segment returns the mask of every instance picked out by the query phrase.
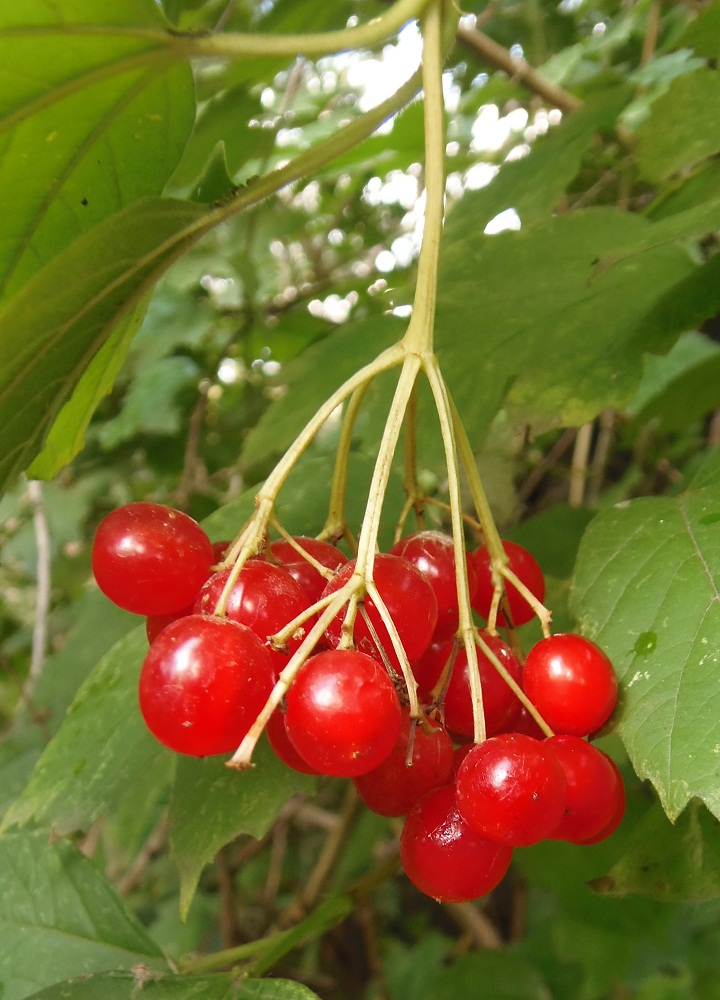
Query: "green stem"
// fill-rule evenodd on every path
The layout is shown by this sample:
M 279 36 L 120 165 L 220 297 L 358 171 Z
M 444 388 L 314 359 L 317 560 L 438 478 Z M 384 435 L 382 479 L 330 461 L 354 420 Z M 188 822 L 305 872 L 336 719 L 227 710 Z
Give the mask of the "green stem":
M 421 22 L 423 37 L 422 78 L 424 95 L 425 175 L 426 202 L 422 244 L 418 261 L 417 279 L 411 320 L 403 340 L 407 350 L 419 354 L 432 353 L 439 257 L 444 215 L 445 169 L 445 129 L 444 100 L 442 88 L 443 44 L 442 22 L 443 0 L 432 0 L 426 9 Z
M 344 415 L 336 455 L 327 518 L 320 537 L 334 540 L 344 536 L 346 531 L 345 509 L 348 465 L 353 433 L 358 413 L 366 392 L 370 384 L 369 379 L 355 390 L 349 400 Z

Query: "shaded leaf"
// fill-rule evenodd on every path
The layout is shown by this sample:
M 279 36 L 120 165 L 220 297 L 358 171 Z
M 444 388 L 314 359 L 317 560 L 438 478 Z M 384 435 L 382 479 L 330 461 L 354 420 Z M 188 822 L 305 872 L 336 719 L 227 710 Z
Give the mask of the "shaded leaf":
M 138 784 L 161 787 L 168 779 L 171 756 L 149 733 L 137 708 L 137 678 L 148 645 L 143 628 L 139 628 L 118 641 L 100 661 L 79 690 L 62 726 L 43 753 L 23 794 L 5 815 L 3 827 L 35 821 L 52 826 L 58 836 L 87 828 L 121 799 L 128 784 L 132 783 L 136 793 Z
M 720 487 L 716 485 L 693 489 L 676 498 L 652 498 L 633 501 L 602 513 L 591 523 L 581 545 L 573 583 L 572 602 L 584 632 L 607 650 L 621 681 L 622 693 L 617 719 L 618 730 L 639 776 L 652 782 L 671 821 L 677 818 L 693 796 L 702 799 L 715 815 L 720 815 L 720 645 L 720 597 L 718 590 L 720 571 Z
M 179 158 L 193 125 L 195 111 L 194 86 L 189 64 L 157 41 L 113 31 L 113 27 L 163 29 L 166 24 L 156 5 L 148 0 L 108 0 L 98 7 L 81 0 L 67 0 L 61 5 L 28 0 L 20 5 L 3 5 L 0 17 L 0 187 L 12 193 L 12 209 L 0 215 L 0 298 L 7 297 L 78 235 L 137 198 L 160 193 Z M 74 25 L 89 25 L 104 29 L 103 33 L 77 32 Z
M 275 979 L 263 980 L 239 979 L 230 972 L 206 976 L 155 975 L 151 970 L 140 968 L 133 973 L 113 972 L 60 983 L 33 995 L 29 1000 L 135 1000 L 140 995 L 148 1000 L 317 1000 L 316 994 L 301 984 L 287 980 Z
M 638 166 L 645 177 L 652 182 L 658 182 L 670 176 L 693 168 L 704 159 L 720 151 L 720 122 L 715 112 L 720 95 L 720 73 L 703 67 L 689 74 L 676 78 L 668 91 L 654 103 L 650 117 L 638 127 L 636 154 Z
M 86 430 L 99 403 L 110 391 L 126 357 L 132 340 L 144 316 L 145 306 L 143 301 L 125 320 L 121 321 L 100 349 L 82 375 L 71 396 L 62 408 L 50 429 L 43 448 L 27 470 L 28 477 L 51 479 L 83 448 Z
M 186 916 L 201 873 L 221 847 L 242 833 L 258 838 L 263 836 L 275 820 L 280 809 L 293 794 L 312 791 L 315 781 L 284 766 L 275 756 L 263 739 L 254 758 L 255 768 L 241 773 L 226 767 L 227 757 L 211 757 L 203 759 L 178 757 L 170 805 L 170 837 L 173 854 L 181 874 L 181 912 Z
M 662 295 L 693 272 L 695 266 L 684 250 L 668 245 L 619 264 L 592 282 L 594 264 L 607 248 L 640 241 L 653 229 L 645 220 L 609 209 L 594 209 L 556 217 L 517 232 L 484 236 L 462 210 L 451 213 L 446 228 L 438 303 L 436 347 L 448 384 L 476 447 L 482 442 L 495 415 L 507 396 L 522 418 L 534 423 L 581 424 L 595 416 L 604 406 L 624 406 L 638 383 L 642 353 L 670 346 L 665 339 L 659 344 L 645 336 L 644 317 Z
M 0 380 L 0 487 L 8 482 L 35 456 L 60 409 L 72 393 L 87 365 L 111 335 L 119 320 L 125 316 L 145 290 L 178 252 L 178 234 L 190 232 L 206 210 L 202 206 L 170 200 L 144 198 L 77 238 L 74 243 L 43 267 L 0 312 L 0 352 L 5 359 Z
M 489 950 L 462 956 L 450 966 L 443 969 L 441 976 L 436 980 L 432 980 L 423 996 L 424 1000 L 455 1000 L 459 997 L 473 997 L 473 1000 L 551 1000 L 551 994 L 541 977 L 532 966 L 512 950 L 513 949 L 495 951 Z
M 663 902 L 701 900 L 720 897 L 720 823 L 696 799 L 688 805 L 673 826 L 659 806 L 652 808 L 633 832 L 626 850 L 607 875 L 592 881 L 591 886 L 599 893 L 620 896 L 631 894 L 645 895 Z
M 6 833 L 0 839 L 0 924 L 3 942 L 0 958 L 0 978 L 3 1000 L 19 1000 L 34 991 L 65 977 L 110 969 L 130 968 L 138 963 L 149 963 L 158 968 L 167 968 L 161 951 L 123 904 L 113 888 L 91 862 L 67 841 L 49 844 L 47 831 Z

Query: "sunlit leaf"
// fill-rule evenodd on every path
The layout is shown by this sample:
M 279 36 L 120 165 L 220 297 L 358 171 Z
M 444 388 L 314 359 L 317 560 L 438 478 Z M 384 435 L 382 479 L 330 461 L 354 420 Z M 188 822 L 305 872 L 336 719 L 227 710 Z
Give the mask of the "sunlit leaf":
M 160 975 L 147 968 L 139 967 L 132 972 L 111 972 L 62 982 L 34 994 L 27 1000 L 135 1000 L 140 995 L 146 1000 L 317 1000 L 317 995 L 300 983 L 279 979 L 242 979 L 231 973 L 221 973 L 209 976 L 175 975 Z
M 160 193 L 179 158 L 192 127 L 195 112 L 194 87 L 189 63 L 155 40 L 126 34 L 126 28 L 163 29 L 166 23 L 152 0 L 107 0 L 100 5 L 81 0 L 65 0 L 61 6 L 28 0 L 20 4 L 3 4 L 0 17 L 0 187 L 11 196 L 0 218 L 0 298 L 10 296 L 23 282 L 80 234 L 137 198 Z
M 651 780 L 670 819 L 675 820 L 694 796 L 702 800 L 715 815 L 720 816 L 720 688 L 717 683 L 720 676 L 720 488 L 717 484 L 689 490 L 677 498 L 651 498 L 632 501 L 601 513 L 590 525 L 581 545 L 573 585 L 573 604 L 584 631 L 607 651 L 621 680 L 622 692 L 617 717 L 618 730 L 639 776 Z

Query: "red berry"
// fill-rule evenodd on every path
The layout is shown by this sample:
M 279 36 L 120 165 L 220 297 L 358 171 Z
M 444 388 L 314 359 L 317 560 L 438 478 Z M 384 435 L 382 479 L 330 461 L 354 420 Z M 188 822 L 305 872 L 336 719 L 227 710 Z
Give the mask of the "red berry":
M 549 738 L 545 744 L 552 751 L 564 770 L 567 783 L 567 801 L 564 815 L 559 824 L 552 833 L 552 839 L 559 839 L 578 844 L 586 842 L 604 830 L 615 817 L 620 786 L 622 782 L 607 756 L 591 744 L 576 736 L 562 735 Z
M 213 559 L 213 565 L 217 565 L 224 559 L 227 552 L 231 545 L 231 540 L 220 540 L 212 543 Z
M 249 627 L 264 643 L 309 606 L 305 592 L 285 569 L 259 559 L 252 559 L 245 564 L 229 596 L 226 608 L 226 618 Z M 214 574 L 203 587 L 195 603 L 195 612 L 213 614 L 231 571 L 229 567 Z M 288 653 L 270 649 L 278 673 L 287 663 L 288 657 L 298 648 L 304 635 L 314 622 L 314 617 L 304 624 L 302 635 L 298 634 L 288 640 Z
M 288 737 L 285 725 L 284 715 L 279 709 L 274 711 L 267 722 L 265 731 L 271 747 L 276 756 L 289 768 L 304 774 L 315 775 L 319 773 L 306 762 L 297 751 Z
M 184 513 L 156 503 L 138 502 L 121 507 L 107 515 L 98 527 L 92 547 L 92 569 L 99 587 L 110 600 L 127 611 L 148 616 L 172 614 L 191 604 L 209 574 L 213 559 L 211 543 L 203 530 L 194 520 Z
M 391 554 L 403 557 L 417 568 L 433 589 L 438 604 L 438 616 L 434 639 L 450 639 L 458 629 L 458 600 L 455 573 L 455 561 L 452 537 L 437 531 L 423 531 L 403 538 L 392 547 Z M 466 562 L 470 597 L 473 597 L 477 583 L 477 574 L 473 563 L 466 554 Z
M 618 689 L 618 682 L 611 662 L 602 650 L 589 640 L 575 634 L 557 634 L 541 640 L 529 651 L 523 674 L 523 687 L 528 697 L 548 724 L 556 733 L 579 736 L 586 736 L 598 730 L 609 718 L 616 704 Z
M 416 725 L 410 717 L 409 709 L 404 708 L 402 726 L 395 746 L 388 757 L 372 770 L 355 778 L 354 783 L 362 799 L 371 810 L 382 816 L 396 817 L 405 815 L 425 793 L 449 782 L 453 764 L 452 742 L 445 729 L 439 723 L 426 720 L 424 724 Z M 411 767 L 407 763 L 408 744 L 412 732 L 413 742 Z M 430 727 L 432 731 L 427 733 L 423 725 Z
M 541 603 L 545 598 L 545 582 L 541 568 L 534 558 L 527 550 L 513 542 L 504 539 L 502 545 L 509 558 L 508 567 Z M 492 579 L 491 562 L 490 556 L 485 546 L 481 546 L 471 554 L 477 575 L 477 586 L 473 603 L 475 609 L 484 619 L 488 618 L 494 591 Z M 512 584 L 505 581 L 505 589 L 513 624 L 517 626 L 530 622 L 535 615 L 531 606 Z M 501 611 L 497 618 L 497 623 L 502 626 L 508 625 Z
M 522 734 L 503 734 L 489 739 L 470 750 L 458 770 L 457 783 L 457 800 L 460 813 L 471 828 L 491 840 L 511 846 L 529 846 L 549 836 L 558 825 L 564 813 L 566 801 L 566 780 L 562 767 L 544 743 Z
M 428 793 L 419 800 L 406 818 L 400 840 L 400 855 L 403 868 L 408 877 L 420 891 L 441 902 L 466 902 L 487 894 L 498 885 L 506 873 L 512 857 L 512 848 L 488 840 L 471 829 L 459 814 L 455 799 L 455 789 L 451 786 L 444 786 Z
M 621 772 L 614 760 L 602 751 L 598 751 L 605 757 L 615 773 L 617 780 L 616 798 L 612 815 L 607 823 L 597 834 L 584 840 L 582 845 L 589 845 L 598 843 L 608 838 L 617 828 L 620 824 L 625 814 L 626 800 L 626 796 L 624 783 Z
M 172 614 L 149 616 L 146 619 L 146 634 L 149 642 L 151 645 L 163 629 L 172 622 L 193 613 L 193 605 L 190 605 L 180 611 Z
M 285 725 L 290 740 L 306 762 L 320 773 L 341 777 L 354 777 L 374 768 L 390 754 L 398 738 L 401 724 L 401 707 L 395 688 L 383 667 L 370 656 L 355 650 L 329 650 L 311 657 L 301 668 L 288 692 Z
M 272 554 L 294 578 L 306 593 L 310 605 L 315 603 L 320 597 L 328 581 L 305 559 L 284 538 L 271 542 L 270 549 Z M 347 557 L 329 542 L 302 536 L 293 538 L 295 542 L 319 563 L 328 569 L 334 571 L 347 562 Z
M 159 741 L 176 752 L 196 756 L 230 753 L 236 749 L 263 707 L 273 687 L 275 674 L 269 653 L 255 634 L 245 627 L 225 619 L 201 615 L 188 615 L 167 626 L 156 639 L 145 658 L 140 677 L 139 690 L 140 708 L 148 728 Z
M 478 649 L 477 653 L 487 734 L 491 736 L 502 731 L 517 711 L 519 703 L 517 697 L 487 657 Z M 457 655 L 443 705 L 446 726 L 454 733 L 470 737 L 473 733 L 473 711 L 469 683 L 469 671 L 465 649 L 460 649 Z M 522 676 L 522 667 L 509 646 L 498 637 L 482 631 L 482 638 L 516 682 L 520 684 Z
M 431 643 L 419 658 L 412 661 L 412 671 L 418 686 L 418 695 L 421 700 L 426 700 L 435 687 L 439 680 L 443 670 L 451 655 L 453 647 L 453 642 L 443 638 L 437 639 L 434 634 Z
M 395 625 L 408 658 L 412 662 L 422 654 L 430 643 L 437 619 L 437 603 L 433 590 L 417 569 L 404 559 L 390 554 L 379 554 L 374 561 L 373 577 L 379 592 Z M 392 665 L 399 670 L 399 662 L 388 633 L 371 598 L 365 596 L 363 605 L 366 612 Z M 358 612 L 354 633 L 357 648 L 382 662 L 382 657 L 362 615 Z M 355 569 L 355 560 L 342 566 L 334 578 L 325 588 L 324 595 L 337 592 L 348 582 Z M 343 609 L 330 623 L 326 631 L 327 640 L 334 648 L 339 644 L 345 612 Z

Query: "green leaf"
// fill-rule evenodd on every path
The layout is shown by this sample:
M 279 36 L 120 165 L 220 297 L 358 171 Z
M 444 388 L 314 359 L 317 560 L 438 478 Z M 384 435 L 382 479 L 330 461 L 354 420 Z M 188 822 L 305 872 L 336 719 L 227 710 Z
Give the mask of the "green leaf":
M 241 773 L 226 767 L 226 758 L 213 757 L 202 759 L 180 757 L 177 764 L 170 805 L 170 839 L 173 853 L 181 875 L 181 913 L 186 917 L 202 870 L 213 858 L 221 847 L 242 833 L 261 838 L 272 825 L 280 809 L 293 794 L 312 791 L 316 781 L 283 766 L 263 740 L 254 757 L 255 768 Z
M 283 382 L 294 389 L 285 394 L 267 410 L 246 437 L 241 458 L 248 467 L 267 460 L 267 456 L 284 451 L 323 402 L 348 378 L 401 336 L 404 328 L 396 320 L 375 316 L 341 327 L 305 351 L 296 359 L 284 366 L 281 376 Z
M 590 884 L 597 892 L 617 896 L 638 894 L 651 897 L 662 902 L 702 900 L 720 897 L 720 823 L 695 799 L 688 805 L 673 826 L 659 806 L 652 808 L 634 831 L 626 851 L 606 876 L 593 880 Z
M 3 1000 L 20 1000 L 32 992 L 68 976 L 134 966 L 139 962 L 165 969 L 167 965 L 160 950 L 126 908 L 110 884 L 88 859 L 68 842 L 48 843 L 47 831 L 4 834 L 0 839 L 0 925 L 3 941 L 0 957 L 0 978 Z
M 597 641 L 608 653 L 621 680 L 622 692 L 617 719 L 618 729 L 639 777 L 651 780 L 670 819 L 675 821 L 693 796 L 703 800 L 714 815 L 720 815 L 720 787 L 717 780 L 720 749 L 720 602 L 718 588 L 720 573 L 720 487 L 716 485 L 689 491 L 676 498 L 651 498 L 629 502 L 602 513 L 591 523 L 581 545 L 573 583 L 572 602 L 585 634 Z
M 147 731 L 137 706 L 137 678 L 148 645 L 143 628 L 138 628 L 118 641 L 100 661 L 79 690 L 62 726 L 43 753 L 24 792 L 3 819 L 3 828 L 33 820 L 51 826 L 59 837 L 86 828 L 121 800 L 130 783 L 134 794 L 138 793 L 138 786 L 162 788 L 167 779 L 172 757 Z
M 497 176 L 485 187 L 478 191 L 466 193 L 462 201 L 462 212 L 470 214 L 479 232 L 499 213 L 510 208 L 515 209 L 524 226 L 552 213 L 561 197 L 577 174 L 583 158 L 598 132 L 606 131 L 614 126 L 616 120 L 631 95 L 627 87 L 620 87 L 592 99 L 544 138 L 538 140 L 528 155 L 518 160 L 503 164 Z
M 130 316 L 121 321 L 94 357 L 82 375 L 71 396 L 62 408 L 50 429 L 43 449 L 27 470 L 28 477 L 51 480 L 83 448 L 86 429 L 100 401 L 110 392 L 145 313 L 146 302 L 138 305 Z
M 665 338 L 658 343 L 645 335 L 644 318 L 658 299 L 695 270 L 689 255 L 678 247 L 666 246 L 621 263 L 592 282 L 595 261 L 612 246 L 636 244 L 653 229 L 645 220 L 609 209 L 593 209 L 556 217 L 516 232 L 485 236 L 477 230 L 472 216 L 456 209 L 449 217 L 442 256 L 435 345 L 448 383 L 474 443 L 479 447 L 505 398 L 516 408 L 518 417 L 532 423 L 580 425 L 608 406 L 623 407 L 637 385 L 643 352 L 670 346 Z
M 509 949 L 500 951 L 487 951 L 464 955 L 442 971 L 440 977 L 428 984 L 428 989 L 423 995 L 424 1000 L 455 1000 L 459 997 L 471 997 L 475 1000 L 551 1000 L 551 994 L 536 970 L 520 956 Z
M 0 215 L 0 298 L 10 296 L 37 270 L 78 236 L 135 199 L 160 193 L 178 161 L 193 124 L 195 109 L 193 76 L 187 62 L 156 41 L 123 33 L 119 28 L 164 29 L 165 22 L 152 0 L 107 0 L 100 5 L 87 4 L 87 0 L 66 0 L 60 5 L 28 0 L 20 5 L 4 4 L 0 13 L 0 187 L 12 195 L 12 209 Z M 76 25 L 89 25 L 101 29 L 98 33 L 77 31 Z
M 720 76 L 716 71 L 702 67 L 689 74 L 675 78 L 668 92 L 654 103 L 651 115 L 638 127 L 636 154 L 639 169 L 649 181 L 656 183 L 675 174 L 690 170 L 720 150 L 720 124 L 715 109 L 720 98 Z
M 197 235 L 196 225 L 206 210 L 202 206 L 170 200 L 142 199 L 77 238 L 69 247 L 43 267 L 0 312 L 0 352 L 5 360 L 0 377 L 0 488 L 4 487 L 37 454 L 54 419 L 75 388 L 88 364 L 109 338 L 119 322 L 178 252 L 178 243 Z
M 238 979 L 232 972 L 205 976 L 157 975 L 150 970 L 139 967 L 131 973 L 115 972 L 85 977 L 57 984 L 32 995 L 28 1000 L 135 1000 L 141 994 L 144 1000 L 317 1000 L 317 995 L 306 987 L 293 981 L 278 979 L 259 980 L 253 979 Z

